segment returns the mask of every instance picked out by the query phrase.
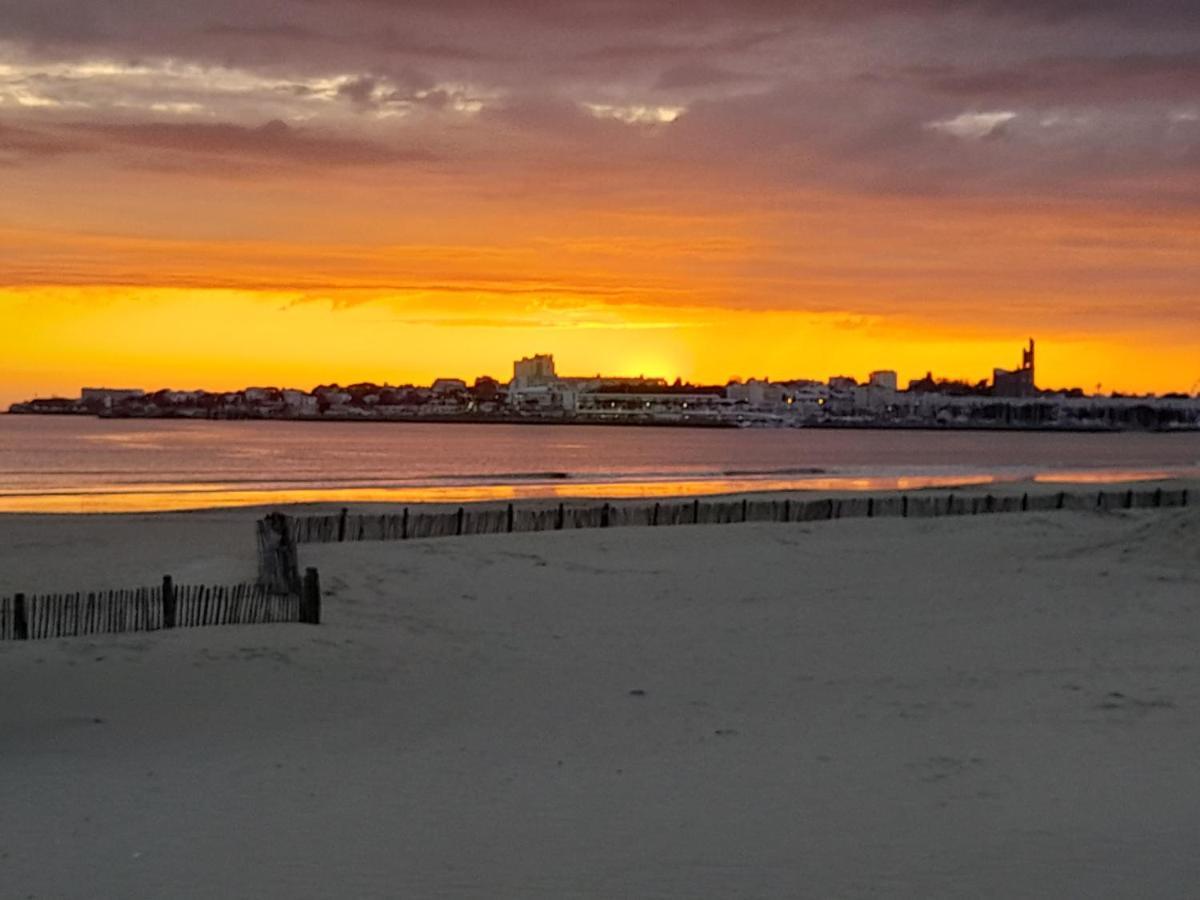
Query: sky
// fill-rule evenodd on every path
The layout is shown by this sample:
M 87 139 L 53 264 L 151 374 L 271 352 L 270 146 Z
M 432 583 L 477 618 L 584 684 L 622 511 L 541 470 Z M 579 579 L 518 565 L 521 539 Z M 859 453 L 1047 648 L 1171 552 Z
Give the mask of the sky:
M 1037 337 L 1040 385 L 1135 392 L 1200 391 L 1200 5 L 1193 0 L 692 0 L 205 0 L 4 0 L 0 15 L 0 402 L 78 390 L 81 385 L 230 389 L 254 384 L 427 383 L 438 376 L 510 375 L 513 358 L 550 351 L 564 374 L 657 375 L 688 380 L 858 376 L 879 368 L 976 380 L 1017 364 L 1026 338 Z

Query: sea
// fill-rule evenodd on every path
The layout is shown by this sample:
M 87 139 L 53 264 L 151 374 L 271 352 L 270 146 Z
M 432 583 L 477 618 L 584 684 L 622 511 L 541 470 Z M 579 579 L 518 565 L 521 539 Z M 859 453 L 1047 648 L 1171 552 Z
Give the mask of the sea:
M 784 490 L 847 491 L 935 487 L 1027 481 L 1068 484 L 1200 477 L 1200 433 L 1094 433 L 840 429 L 698 429 L 646 427 L 429 423 L 146 420 L 0 415 L 0 512 L 100 513 L 198 509 L 287 503 L 432 502 L 581 497 L 648 497 Z

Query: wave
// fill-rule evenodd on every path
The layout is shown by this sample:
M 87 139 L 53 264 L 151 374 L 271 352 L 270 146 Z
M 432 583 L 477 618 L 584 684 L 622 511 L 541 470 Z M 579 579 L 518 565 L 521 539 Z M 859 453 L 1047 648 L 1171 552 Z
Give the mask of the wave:
M 830 470 L 817 467 L 784 467 L 780 468 L 746 469 L 736 469 L 724 470 L 716 474 L 726 477 L 755 477 L 789 475 L 822 475 L 829 474 Z

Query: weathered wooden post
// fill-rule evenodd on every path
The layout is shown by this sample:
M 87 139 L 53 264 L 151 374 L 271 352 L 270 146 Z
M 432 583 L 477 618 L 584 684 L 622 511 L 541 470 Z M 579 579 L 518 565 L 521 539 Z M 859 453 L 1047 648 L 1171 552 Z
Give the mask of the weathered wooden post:
M 1125 508 L 1130 510 L 1133 506 L 1133 499 L 1134 493 L 1132 489 L 1129 489 L 1126 494 L 1125 503 Z
M 1056 508 L 1060 510 L 1064 508 L 1065 504 L 1065 498 L 1066 496 L 1065 491 L 1059 491 L 1057 499 L 1057 506 Z
M 556 522 L 556 530 L 562 530 L 565 525 L 565 503 L 560 502 L 558 506 Z
M 606 501 L 601 508 L 601 527 L 606 528 L 610 527 L 610 504 Z
M 321 612 L 321 596 L 318 569 L 310 567 L 305 572 L 300 603 L 300 622 L 310 624 L 320 624 Z
M 1028 511 L 1029 507 L 1029 496 L 1027 492 L 1023 494 L 1021 504 L 1021 511 Z
M 404 507 L 402 514 L 401 527 L 401 539 L 405 541 L 408 537 L 408 527 L 409 511 L 408 507 Z
M 456 518 L 456 534 L 460 537 L 463 533 L 464 520 L 465 512 L 464 507 L 460 506 L 457 511 Z
M 339 519 L 338 528 L 338 542 L 344 542 L 346 537 L 347 524 L 348 520 L 348 508 L 342 508 Z
M 507 506 L 507 532 L 512 533 L 514 526 L 514 505 L 510 502 Z
M 905 519 L 909 514 L 908 507 L 909 509 L 909 498 L 905 495 L 901 495 L 901 514 Z
M 693 524 L 699 524 L 699 514 L 700 502 L 698 498 L 693 500 Z
M 1163 491 L 1161 487 L 1155 490 L 1154 495 L 1154 505 L 1157 509 L 1162 506 Z
M 748 516 L 748 498 L 743 498 L 741 506 L 741 520 L 743 523 L 747 522 Z
M 652 526 L 657 526 L 659 523 L 660 503 L 656 501 L 653 508 L 651 523 Z
M 1188 506 L 1189 498 L 1189 491 L 1186 487 L 1182 490 L 1181 505 L 1185 507 Z
M 297 548 L 291 533 L 290 518 L 280 513 L 272 513 L 258 522 L 259 556 L 259 582 L 270 591 L 277 593 L 298 593 L 301 586 Z
M 162 583 L 162 628 L 174 628 L 176 624 L 176 598 L 171 575 L 164 575 Z
M 874 497 L 868 497 L 867 512 L 867 517 L 871 519 L 874 515 L 874 506 L 875 502 Z
M 26 596 L 22 593 L 16 593 L 13 599 L 14 631 L 14 638 L 20 640 L 27 640 L 29 636 L 28 622 L 26 606 Z

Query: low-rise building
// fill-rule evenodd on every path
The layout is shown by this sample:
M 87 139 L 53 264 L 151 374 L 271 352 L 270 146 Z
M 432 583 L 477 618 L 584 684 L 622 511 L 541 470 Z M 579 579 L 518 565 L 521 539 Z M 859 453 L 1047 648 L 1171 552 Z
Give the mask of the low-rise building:
M 894 392 L 898 390 L 898 377 L 896 372 L 891 370 L 880 370 L 870 373 L 868 381 L 869 386 L 875 388 Z
M 463 394 L 467 393 L 467 386 L 464 380 L 456 378 L 438 378 L 433 383 L 431 387 L 432 392 L 436 395 Z
M 81 401 L 88 409 L 103 410 L 109 410 L 115 405 L 128 400 L 140 398 L 145 395 L 145 391 L 141 389 L 119 389 L 84 387 L 81 391 Z

